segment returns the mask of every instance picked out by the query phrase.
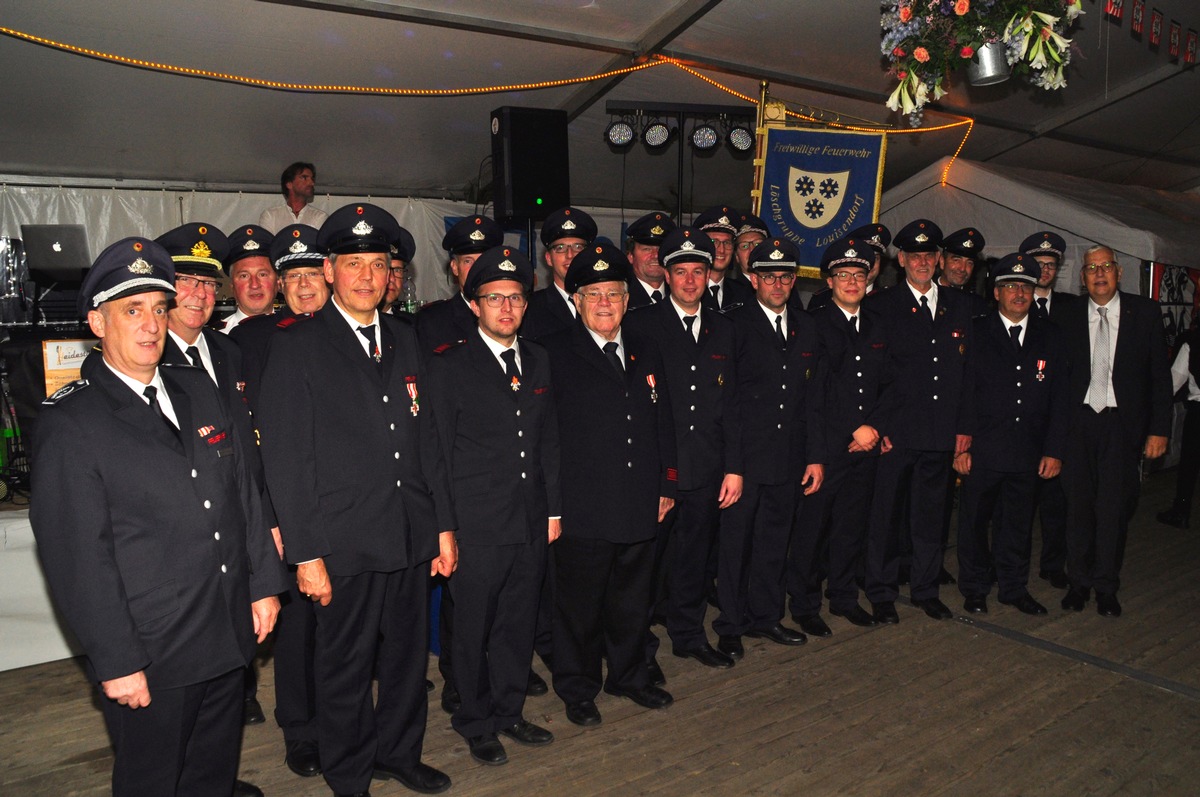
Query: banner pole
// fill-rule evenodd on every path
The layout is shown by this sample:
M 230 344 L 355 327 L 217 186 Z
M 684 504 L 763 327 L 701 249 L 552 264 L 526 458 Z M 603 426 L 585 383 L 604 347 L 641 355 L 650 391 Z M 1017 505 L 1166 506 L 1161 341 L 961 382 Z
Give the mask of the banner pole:
M 765 152 L 765 111 L 769 93 L 769 81 L 761 80 L 759 87 L 759 98 L 756 111 L 755 132 L 756 156 L 754 161 L 753 182 L 751 197 L 752 215 L 760 215 L 762 194 L 762 182 Z

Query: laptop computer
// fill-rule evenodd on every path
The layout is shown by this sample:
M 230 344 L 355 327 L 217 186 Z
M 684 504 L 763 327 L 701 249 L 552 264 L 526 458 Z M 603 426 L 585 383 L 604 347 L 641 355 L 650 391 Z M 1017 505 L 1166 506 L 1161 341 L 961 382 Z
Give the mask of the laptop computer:
M 22 241 L 31 278 L 43 285 L 57 283 L 79 283 L 91 263 L 85 226 L 81 225 L 30 224 L 21 226 Z

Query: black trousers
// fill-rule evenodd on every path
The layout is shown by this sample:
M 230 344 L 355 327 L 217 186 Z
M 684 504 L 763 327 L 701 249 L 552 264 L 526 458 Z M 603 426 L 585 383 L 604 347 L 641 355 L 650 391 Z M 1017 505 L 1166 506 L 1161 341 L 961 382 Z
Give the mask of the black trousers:
M 1066 569 L 1066 552 L 1067 501 L 1062 475 L 1046 480 L 1038 478 L 1035 488 L 1035 501 L 1040 522 L 1042 543 L 1039 568 L 1043 572 L 1060 572 Z
M 465 738 L 489 734 L 514 724 L 522 718 L 539 601 L 547 553 L 547 539 L 544 532 L 527 544 L 499 545 L 477 545 L 459 542 L 459 565 L 448 588 L 453 594 L 453 656 L 454 678 L 462 701 L 460 710 L 452 716 L 452 727 Z
M 244 668 L 239 668 L 223 675 L 193 685 L 171 688 L 157 688 L 149 682 L 151 704 L 133 711 L 100 694 L 103 715 L 114 750 L 112 789 L 114 797 L 208 797 L 231 794 L 237 774 L 242 734 L 242 709 L 244 686 Z
M 654 539 L 633 543 L 620 543 L 588 538 L 572 538 L 568 531 L 551 546 L 555 563 L 555 621 L 553 631 L 553 685 L 556 693 L 568 705 L 595 699 L 603 684 L 602 655 L 607 656 L 608 671 L 606 684 L 621 689 L 640 689 L 648 684 L 645 656 L 646 617 L 650 606 Z
M 959 566 L 959 589 L 964 597 L 987 597 L 991 587 L 991 568 L 993 560 L 999 585 L 998 596 L 1001 601 L 1013 601 L 1027 594 L 1032 542 L 1033 499 L 1038 479 L 1035 470 L 1014 473 L 989 470 L 973 462 L 971 474 L 964 478 L 960 504 L 957 551 Z M 989 547 L 989 525 L 991 530 L 991 543 Z
M 1180 457 L 1177 468 L 1175 506 L 1189 512 L 1197 481 L 1200 476 L 1200 401 L 1184 401 L 1186 411 L 1182 428 Z
M 317 741 L 315 682 L 314 676 L 315 620 L 313 602 L 299 592 L 294 574 L 296 568 L 289 568 L 291 574 L 287 593 L 283 596 L 281 608 L 274 631 L 274 648 L 273 657 L 276 707 L 274 715 L 286 741 Z
M 398 768 L 410 768 L 420 762 L 427 715 L 427 697 L 424 683 L 427 660 L 428 618 L 428 563 L 420 563 L 403 570 L 384 573 L 370 572 L 349 576 L 330 576 L 333 596 L 328 606 L 315 605 L 316 628 L 314 654 L 318 735 L 321 763 L 326 782 L 337 794 L 368 791 L 375 762 Z M 378 680 L 378 700 L 372 701 L 372 670 Z
M 798 485 L 795 481 L 771 486 L 746 479 L 740 501 L 721 512 L 718 590 L 721 611 L 712 626 L 720 636 L 739 636 L 751 630 L 770 628 L 782 619 L 784 612 L 784 581 L 788 544 L 796 509 Z
M 1141 442 L 1130 441 L 1122 423 L 1131 421 L 1114 411 L 1097 414 L 1085 405 L 1074 411 L 1067 452 L 1062 471 L 1068 498 L 1067 557 L 1067 573 L 1073 587 L 1113 594 L 1120 588 L 1119 573 L 1122 564 L 1129 522 L 1134 510 L 1140 484 L 1140 462 Z
M 944 551 L 942 540 L 943 511 L 952 452 L 896 448 L 880 457 L 875 483 L 867 545 L 866 596 L 873 603 L 894 601 L 898 595 L 898 577 L 900 538 L 905 519 L 903 508 L 907 499 L 907 516 L 912 546 L 912 560 L 910 574 L 910 595 L 915 600 L 937 598 L 939 591 L 939 577 Z
M 795 524 L 789 553 L 787 583 L 791 614 L 796 617 L 818 614 L 822 606 L 821 585 L 826 579 L 830 607 L 840 610 L 847 610 L 858 604 L 858 580 L 865 554 L 870 502 L 880 456 L 870 453 L 840 459 L 826 468 L 824 481 L 819 491 L 802 499 Z
M 667 631 L 675 648 L 692 649 L 708 643 L 704 624 L 707 607 L 707 565 L 717 537 L 721 511 L 718 507 L 720 483 L 691 490 L 678 491 L 675 507 L 667 520 L 669 524 L 665 558 L 665 615 Z

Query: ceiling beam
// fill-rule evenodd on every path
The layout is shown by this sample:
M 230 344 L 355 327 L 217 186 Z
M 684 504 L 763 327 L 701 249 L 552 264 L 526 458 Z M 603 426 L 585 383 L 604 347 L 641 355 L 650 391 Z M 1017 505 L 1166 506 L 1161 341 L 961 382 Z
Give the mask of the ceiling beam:
M 578 33 L 551 30 L 544 28 L 448 12 L 427 10 L 379 0 L 258 0 L 264 2 L 342 13 L 347 13 L 465 31 L 529 40 L 570 47 L 621 54 L 627 59 L 635 55 L 638 49 L 630 43 Z

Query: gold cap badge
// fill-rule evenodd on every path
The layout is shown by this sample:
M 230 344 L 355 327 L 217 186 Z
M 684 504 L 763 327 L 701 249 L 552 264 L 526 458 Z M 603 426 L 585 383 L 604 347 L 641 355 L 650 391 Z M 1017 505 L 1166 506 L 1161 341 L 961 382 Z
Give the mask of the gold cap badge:
M 650 229 L 650 233 L 655 236 L 660 236 L 664 234 L 664 230 L 661 226 L 657 225 Z
M 211 248 L 202 240 L 192 246 L 191 251 L 192 257 L 207 258 L 211 257 Z

